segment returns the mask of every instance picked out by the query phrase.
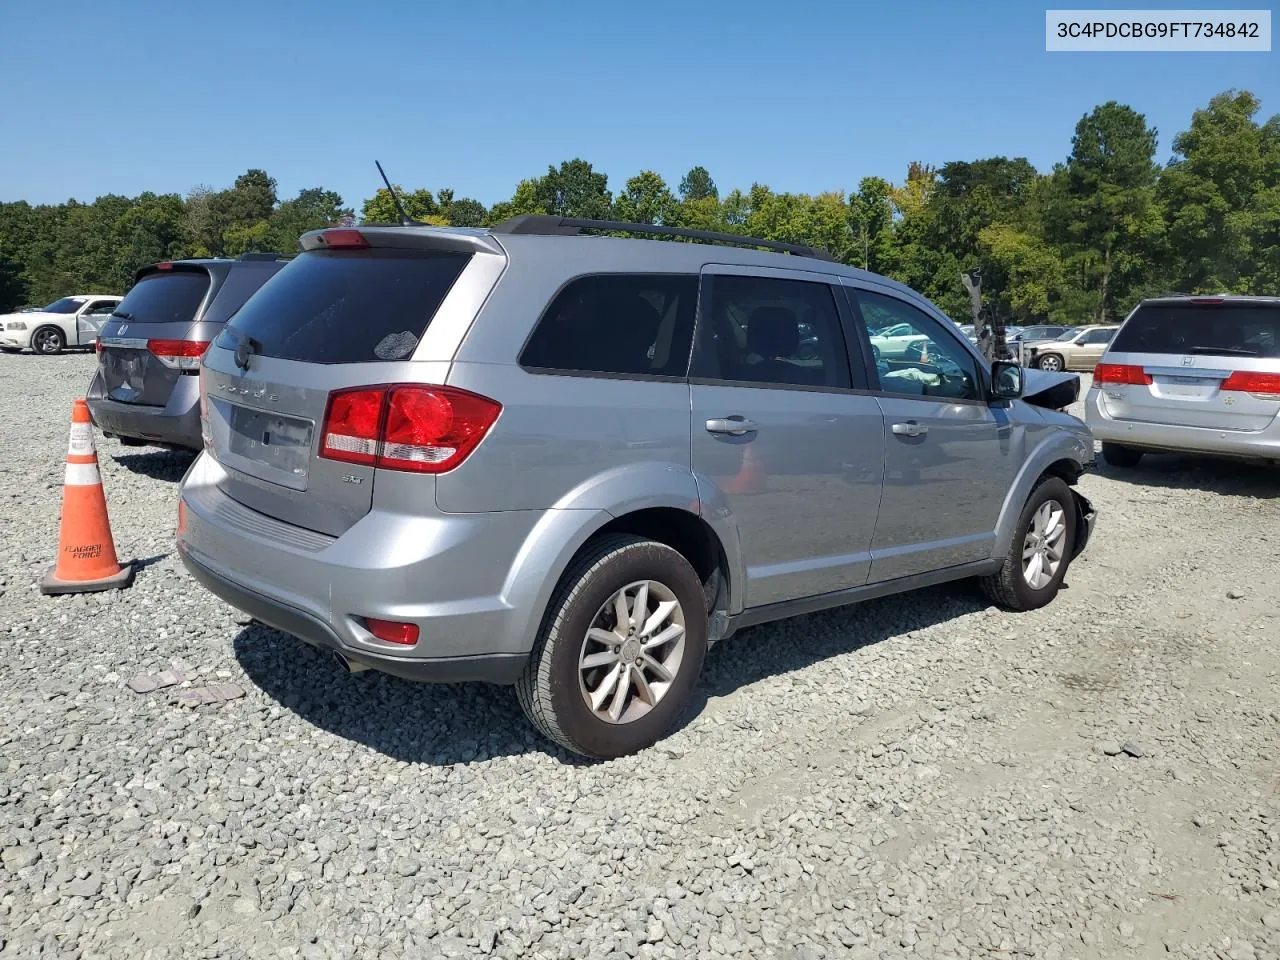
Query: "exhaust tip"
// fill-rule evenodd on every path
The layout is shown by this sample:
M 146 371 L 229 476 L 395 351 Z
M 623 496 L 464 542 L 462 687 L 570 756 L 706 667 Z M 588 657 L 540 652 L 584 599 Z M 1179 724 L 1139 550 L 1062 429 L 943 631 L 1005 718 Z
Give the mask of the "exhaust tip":
M 370 669 L 368 665 L 352 660 L 339 651 L 333 651 L 334 658 L 345 671 L 352 674 L 361 672 Z

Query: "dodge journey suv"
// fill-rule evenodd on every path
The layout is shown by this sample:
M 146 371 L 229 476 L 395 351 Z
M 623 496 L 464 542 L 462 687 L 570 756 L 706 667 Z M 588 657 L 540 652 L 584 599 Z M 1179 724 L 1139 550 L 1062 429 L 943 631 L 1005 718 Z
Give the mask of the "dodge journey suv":
M 237 259 L 197 259 L 158 263 L 139 270 L 135 284 L 99 331 L 97 345 L 99 364 L 86 396 L 94 422 L 105 435 L 117 437 L 126 445 L 153 444 L 201 449 L 198 398 L 199 360 L 213 337 L 256 290 L 288 261 L 276 254 L 252 253 Z
M 373 668 L 410 679 L 511 683 L 535 727 L 570 751 L 603 758 L 634 752 L 661 738 L 691 699 L 707 648 L 745 626 L 960 578 L 977 578 L 997 603 L 1018 611 L 1048 604 L 1091 533 L 1094 511 L 1072 486 L 1093 461 L 1093 441 L 1083 423 L 1061 411 L 1078 393 L 1078 377 L 986 363 L 944 314 L 900 283 L 844 266 L 809 248 L 689 230 L 687 243 L 581 235 L 585 232 L 680 233 L 671 228 L 535 216 L 480 230 L 407 226 L 323 230 L 304 235 L 301 253 L 247 302 L 205 353 L 201 378 L 204 450 L 183 480 L 177 534 L 180 555 L 198 582 L 257 619 L 334 653 L 348 669 Z M 916 350 L 875 351 L 868 331 L 892 324 L 917 332 Z

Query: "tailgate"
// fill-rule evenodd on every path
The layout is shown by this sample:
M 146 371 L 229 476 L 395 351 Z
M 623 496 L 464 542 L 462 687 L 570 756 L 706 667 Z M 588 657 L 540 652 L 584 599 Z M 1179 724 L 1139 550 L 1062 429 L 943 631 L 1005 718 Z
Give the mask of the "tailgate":
M 205 268 L 187 265 L 179 265 L 163 270 L 154 270 L 142 275 L 101 330 L 98 339 L 98 359 L 106 396 L 115 401 L 145 405 L 164 406 L 184 369 L 194 372 L 199 357 L 181 359 L 171 355 L 183 349 L 175 345 L 183 343 L 210 290 L 211 277 Z
M 444 383 L 452 355 L 435 362 L 411 361 L 428 325 L 470 260 L 470 254 L 378 248 L 310 251 L 301 254 L 252 297 L 216 339 L 205 356 L 202 376 L 205 446 L 228 473 L 220 485 L 224 493 L 252 509 L 284 522 L 338 537 L 372 508 L 376 471 L 371 465 L 319 456 L 330 395 L 346 388 L 399 383 Z M 434 478 L 419 476 L 409 479 L 418 485 L 426 504 L 434 505 Z M 334 427 L 332 433 L 347 434 L 369 423 Z
M 1100 382 L 1106 411 L 1113 419 L 1256 433 L 1268 427 L 1280 413 L 1280 302 L 1213 298 L 1145 302 L 1132 315 L 1115 338 L 1099 369 L 1108 371 L 1107 378 L 1118 382 Z

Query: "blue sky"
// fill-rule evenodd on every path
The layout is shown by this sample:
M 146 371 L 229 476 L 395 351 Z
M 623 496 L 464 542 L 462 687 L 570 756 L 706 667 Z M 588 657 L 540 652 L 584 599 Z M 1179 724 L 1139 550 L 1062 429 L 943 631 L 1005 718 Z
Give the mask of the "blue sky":
M 1263 100 L 1263 116 L 1280 113 L 1280 53 L 1214 54 L 1046 53 L 1043 4 L 756 2 L 535 3 L 488 0 L 474 3 L 224 0 L 216 4 L 85 0 L 0 0 L 0 200 L 90 200 L 101 193 L 184 192 L 198 183 L 222 188 L 248 167 L 262 167 L 278 180 L 282 199 L 309 185 L 335 189 L 354 207 L 377 187 L 375 157 L 405 186 L 447 187 L 490 204 L 509 195 L 518 180 L 579 155 L 609 174 L 613 190 L 641 168 L 657 169 L 673 185 L 695 163 L 706 166 L 723 190 L 760 181 L 780 191 L 852 190 L 866 174 L 901 180 L 908 163 L 1022 154 L 1043 170 L 1068 154 L 1074 123 L 1094 105 L 1113 98 L 1141 110 L 1160 131 L 1160 160 L 1168 158 L 1172 137 L 1213 94 L 1231 87 L 1250 89 Z

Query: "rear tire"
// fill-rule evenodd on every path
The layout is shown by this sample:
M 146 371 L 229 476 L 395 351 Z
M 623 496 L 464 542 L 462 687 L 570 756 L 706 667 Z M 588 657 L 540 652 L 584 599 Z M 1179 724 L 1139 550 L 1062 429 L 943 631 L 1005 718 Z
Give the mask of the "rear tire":
M 1020 612 L 1044 607 L 1056 597 L 1068 569 L 1076 537 L 1076 502 L 1069 487 L 1061 478 L 1050 476 L 1042 479 L 1033 490 L 1019 517 L 1005 562 L 998 573 L 980 579 L 979 583 L 984 593 L 997 604 L 1009 610 Z M 1061 534 L 1055 539 L 1056 524 L 1060 524 Z M 1037 554 L 1040 560 L 1039 568 L 1034 567 Z
M 526 669 L 515 687 L 524 714 L 543 735 L 570 751 L 593 758 L 617 758 L 647 748 L 666 734 L 690 703 L 705 654 L 708 619 L 703 583 L 685 557 L 666 545 L 630 535 L 607 535 L 589 544 L 563 576 L 549 604 Z M 631 613 L 624 621 L 618 614 L 618 595 Z M 654 642 L 670 633 L 669 641 Z
M 1144 451 L 1115 443 L 1103 442 L 1102 447 L 1102 458 L 1109 465 L 1121 468 L 1131 468 L 1137 466 L 1144 456 Z
M 1049 372 L 1062 372 L 1065 368 L 1065 364 L 1062 357 L 1056 354 L 1046 354 L 1037 357 L 1036 364 L 1039 369 Z
M 60 353 L 64 348 L 66 344 L 65 336 L 61 330 L 56 327 L 48 326 L 37 329 L 32 335 L 31 344 L 33 351 L 38 354 L 47 355 L 54 355 Z

